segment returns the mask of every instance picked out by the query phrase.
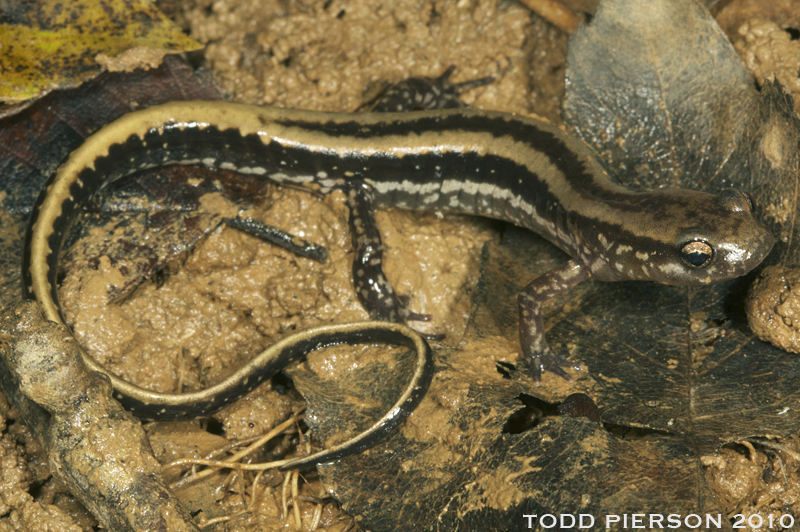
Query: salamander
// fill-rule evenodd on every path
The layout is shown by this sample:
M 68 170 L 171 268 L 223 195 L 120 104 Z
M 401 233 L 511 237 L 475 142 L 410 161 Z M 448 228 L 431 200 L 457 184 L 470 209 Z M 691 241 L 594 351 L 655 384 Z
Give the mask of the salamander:
M 652 281 L 669 285 L 702 285 L 745 275 L 768 256 L 774 237 L 756 217 L 751 196 L 731 188 L 717 193 L 665 188 L 647 192 L 632 191 L 614 182 L 589 147 L 553 125 L 530 118 L 469 108 L 397 113 L 329 113 L 252 106 L 221 101 L 179 101 L 130 112 L 91 135 L 54 173 L 36 202 L 26 236 L 23 267 L 24 285 L 30 297 L 38 300 L 45 318 L 63 324 L 56 284 L 58 256 L 70 226 L 89 199 L 109 183 L 139 170 L 170 164 L 189 164 L 231 170 L 284 184 L 308 185 L 325 194 L 340 188 L 349 195 L 353 208 L 394 208 L 471 214 L 502 220 L 536 232 L 569 254 L 572 259 L 529 283 L 518 296 L 521 351 L 535 382 L 547 371 L 568 379 L 567 366 L 580 367 L 551 352 L 545 339 L 541 303 L 590 277 L 600 281 Z M 258 361 L 253 361 L 233 378 L 202 394 L 153 394 L 109 374 L 118 397 L 152 418 L 193 417 L 253 389 Z M 389 284 L 356 265 L 354 285 L 373 316 L 401 322 L 421 317 L 398 308 L 396 303 L 384 305 Z M 377 333 L 370 322 L 351 326 L 350 335 Z M 382 275 L 379 256 L 367 253 L 368 263 Z M 370 247 L 369 228 L 356 228 Z M 106 371 L 86 354 L 87 364 L 99 371 Z

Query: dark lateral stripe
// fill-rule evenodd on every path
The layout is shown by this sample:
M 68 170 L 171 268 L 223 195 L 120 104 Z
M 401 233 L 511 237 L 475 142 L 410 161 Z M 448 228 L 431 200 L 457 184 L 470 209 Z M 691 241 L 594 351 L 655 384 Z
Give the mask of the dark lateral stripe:
M 376 148 L 372 154 L 313 151 L 301 142 L 304 133 L 295 135 L 295 144 L 287 146 L 275 141 L 265 143 L 257 134 L 244 134 L 233 128 L 170 126 L 150 130 L 141 138 L 134 133 L 122 142 L 108 146 L 106 155 L 97 156 L 92 162 L 94 168 L 84 168 L 70 188 L 71 199 L 62 201 L 62 211 L 48 240 L 51 256 L 58 255 L 66 234 L 80 209 L 93 193 L 112 181 L 141 169 L 171 163 L 194 162 L 218 167 L 251 168 L 263 169 L 265 177 L 281 182 L 292 176 L 304 176 L 313 181 L 320 174 L 331 178 L 368 179 L 374 183 L 396 185 L 389 193 L 375 193 L 376 206 L 446 211 L 483 215 L 516 223 L 538 232 L 570 254 L 576 251 L 572 239 L 565 238 L 567 217 L 559 211 L 565 187 L 570 186 L 582 194 L 607 197 L 611 194 L 587 167 L 583 158 L 593 157 L 579 142 L 572 142 L 532 123 L 476 113 L 436 115 L 410 113 L 402 115 L 387 115 L 387 121 L 278 119 L 279 126 L 295 128 L 302 132 L 319 133 L 333 141 L 352 139 L 368 140 Z M 462 138 L 471 134 L 488 135 L 493 138 L 510 137 L 521 146 L 531 146 L 531 151 L 545 155 L 559 172 L 559 183 L 548 183 L 536 170 L 516 159 L 491 153 L 476 153 L 469 150 L 409 153 L 400 158 L 387 152 L 400 137 Z M 472 193 L 464 187 L 442 192 L 444 180 L 491 186 L 498 194 Z M 29 264 L 24 264 L 25 286 L 30 287 Z M 47 275 L 54 285 L 56 270 L 51 267 Z M 520 209 L 521 202 L 527 205 L 527 214 Z
M 459 133 L 472 133 L 489 134 L 496 138 L 507 136 L 517 142 L 544 154 L 572 186 L 598 198 L 625 201 L 631 193 L 612 190 L 597 181 L 597 175 L 586 167 L 584 159 L 591 159 L 598 162 L 593 152 L 583 143 L 565 136 L 555 134 L 529 122 L 479 114 L 451 114 L 434 117 L 415 113 L 405 113 L 397 118 L 365 126 L 357 120 L 344 122 L 330 121 L 282 120 L 277 122 L 287 127 L 296 127 L 334 137 L 347 137 L 359 139 L 371 139 L 379 143 L 382 138 L 393 136 L 403 137 L 431 133 L 448 133 L 457 137 Z
M 393 207 L 432 210 L 489 216 L 525 226 L 540 233 L 564 249 L 565 243 L 556 239 L 551 228 L 533 222 L 511 202 L 480 194 L 470 195 L 462 189 L 443 194 L 441 187 L 444 180 L 487 183 L 521 201 L 533 205 L 543 217 L 547 208 L 559 205 L 560 200 L 554 192 L 558 188 L 543 181 L 538 174 L 526 166 L 506 157 L 472 152 L 442 152 L 410 153 L 401 158 L 382 152 L 367 156 L 355 153 L 348 157 L 333 153 L 313 152 L 302 144 L 287 146 L 275 141 L 265 143 L 256 134 L 242 135 L 234 129 L 222 130 L 211 126 L 202 129 L 170 127 L 148 132 L 142 140 L 134 134 L 123 143 L 109 146 L 108 155 L 95 158 L 94 169 L 85 169 L 79 176 L 85 187 L 75 191 L 76 202 L 81 206 L 89 199 L 85 193 L 139 169 L 175 162 L 214 160 L 212 166 L 223 167 L 224 162 L 239 168 L 265 168 L 264 178 L 280 182 L 287 180 L 281 176 L 308 176 L 314 179 L 320 172 L 331 178 L 366 179 L 374 183 L 395 183 L 400 187 L 387 194 L 375 193 L 375 204 L 380 207 Z M 74 208 L 62 214 L 63 226 L 69 226 L 77 212 Z M 62 235 L 60 230 L 51 236 L 51 249 L 59 249 Z

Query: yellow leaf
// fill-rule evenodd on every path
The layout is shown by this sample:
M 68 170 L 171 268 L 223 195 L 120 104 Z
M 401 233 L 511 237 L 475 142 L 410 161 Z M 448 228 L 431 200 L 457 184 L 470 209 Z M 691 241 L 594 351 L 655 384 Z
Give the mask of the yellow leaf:
M 158 65 L 164 54 L 195 50 L 202 46 L 185 35 L 180 28 L 167 18 L 148 0 L 77 0 L 70 2 L 55 0 L 41 0 L 37 2 L 10 2 L 3 14 L 4 23 L 0 25 L 0 102 L 15 103 L 41 96 L 55 89 L 73 87 L 96 76 L 106 68 L 110 70 L 128 70 L 139 67 L 150 68 Z

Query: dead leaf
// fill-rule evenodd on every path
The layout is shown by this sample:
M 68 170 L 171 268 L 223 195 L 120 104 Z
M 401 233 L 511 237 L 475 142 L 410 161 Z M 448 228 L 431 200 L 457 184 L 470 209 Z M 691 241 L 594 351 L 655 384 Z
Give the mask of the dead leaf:
M 330 491 L 372 531 L 436 529 L 506 530 L 526 527 L 525 514 L 585 512 L 597 516 L 653 508 L 685 513 L 726 513 L 715 503 L 698 463 L 702 454 L 714 452 L 725 441 L 755 435 L 791 434 L 799 428 L 795 414 L 783 415 L 784 406 L 794 403 L 795 358 L 751 337 L 742 317 L 743 281 L 689 290 L 639 283 L 608 284 L 588 282 L 546 306 L 549 340 L 556 350 L 587 366 L 571 386 L 550 377 L 538 388 L 526 377 L 524 364 L 516 367 L 516 294 L 522 285 L 566 259 L 564 255 L 538 237 L 512 229 L 485 248 L 481 283 L 474 293 L 470 327 L 463 341 L 453 338 L 437 347 L 437 374 L 428 397 L 406 424 L 383 444 L 363 454 L 321 468 Z M 781 127 L 761 129 L 764 120 L 786 121 L 781 97 L 759 95 L 727 52 L 713 21 L 693 2 L 616 2 L 620 9 L 601 8 L 589 30 L 607 27 L 595 40 L 576 36 L 572 49 L 579 63 L 585 60 L 587 93 L 570 103 L 573 110 L 586 106 L 589 118 L 576 118 L 579 130 L 605 154 L 624 182 L 634 187 L 658 187 L 653 171 L 666 176 L 666 185 L 691 186 L 686 176 L 707 176 L 695 188 L 735 185 L 756 191 L 762 202 L 776 194 L 759 171 L 782 161 L 786 146 Z M 350 404 L 345 410 L 336 398 L 347 392 L 377 412 L 377 391 L 375 382 L 393 382 L 389 376 L 404 374 L 401 360 L 367 368 L 370 379 L 303 387 L 313 408 L 309 415 L 322 439 L 334 439 L 364 422 Z M 582 418 L 543 416 L 521 431 L 510 430 L 508 422 L 535 396 L 545 408 L 575 391 L 584 391 L 600 406 L 605 424 L 648 429 L 645 437 L 629 439 Z M 784 218 L 772 215 L 773 226 L 792 235 L 794 210 L 790 205 Z M 30 205 L 32 196 L 12 187 L 4 205 Z M 613 51 L 635 48 L 646 51 L 644 58 L 605 60 Z M 707 88 L 708 79 L 689 91 L 680 84 L 733 69 Z M 603 62 L 611 71 L 600 70 L 590 78 L 588 67 Z M 710 56 L 726 68 L 710 68 L 702 62 Z M 8 239 L 5 249 L 18 254 L 18 240 Z M 658 9 L 655 19 L 636 15 L 646 9 Z M 746 155 L 753 146 L 767 146 L 752 157 Z M 641 92 L 629 88 L 630 83 L 644 84 Z M 41 178 L 31 185 L 18 183 L 37 191 Z M 19 285 L 7 284 L 15 295 Z
M 650 509 L 657 513 L 698 514 L 721 517 L 724 531 L 732 527 L 697 464 L 703 455 L 715 453 L 724 443 L 754 436 L 790 436 L 800 428 L 795 407 L 800 366 L 794 356 L 752 337 L 742 310 L 748 278 L 702 288 L 674 288 L 645 283 L 584 283 L 546 306 L 549 342 L 557 351 L 586 366 L 572 385 L 562 386 L 546 378 L 541 387 L 532 386 L 521 368 L 504 362 L 496 378 L 462 364 L 466 346 L 481 343 L 474 366 L 484 365 L 493 345 L 514 341 L 516 334 L 515 294 L 529 281 L 566 259 L 564 255 L 524 231 L 507 230 L 501 244 L 490 243 L 485 247 L 481 282 L 474 295 L 470 327 L 460 347 L 446 346 L 437 349 L 437 375 L 419 415 L 435 418 L 438 429 L 429 440 L 404 430 L 368 454 L 320 468 L 324 479 L 347 509 L 361 516 L 363 526 L 374 531 L 478 529 L 502 531 L 526 526 L 525 515 L 585 512 L 597 516 Z M 768 85 L 760 94 L 730 44 L 703 7 L 691 0 L 611 0 L 602 2 L 591 25 L 579 29 L 571 41 L 566 116 L 578 135 L 595 147 L 621 182 L 637 190 L 669 185 L 715 191 L 732 185 L 755 193 L 776 233 L 794 236 L 794 200 L 780 221 L 776 215 L 796 180 L 796 119 L 782 90 Z M 578 390 L 587 394 L 599 405 L 606 430 L 584 419 L 541 417 L 519 435 L 502 431 L 508 420 L 523 407 L 521 397 L 532 396 L 553 403 Z M 456 408 L 439 398 L 453 398 L 452 382 L 464 383 Z M 624 427 L 643 429 L 642 437 L 620 438 Z M 317 419 L 327 419 L 335 413 L 317 411 L 322 403 L 311 403 Z M 372 472 L 354 483 L 353 471 Z M 779 252 L 793 253 L 785 244 Z
M 0 102 L 15 103 L 43 95 L 55 89 L 74 87 L 98 75 L 103 69 L 101 65 L 109 66 L 109 70 L 129 70 L 136 67 L 149 68 L 159 64 L 164 54 L 195 50 L 202 47 L 187 36 L 148 0 L 91 0 L 66 3 L 55 0 L 6 3 L 0 28 L 0 69 L 3 73 L 0 83 Z

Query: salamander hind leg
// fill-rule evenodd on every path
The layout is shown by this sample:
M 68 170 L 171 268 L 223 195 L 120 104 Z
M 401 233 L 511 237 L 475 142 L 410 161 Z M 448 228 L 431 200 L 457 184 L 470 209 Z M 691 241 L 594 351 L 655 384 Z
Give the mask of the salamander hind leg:
M 581 369 L 580 364 L 572 363 L 551 351 L 546 341 L 544 323 L 541 313 L 541 307 L 542 303 L 563 291 L 567 290 L 584 280 L 589 276 L 587 267 L 573 259 L 537 278 L 524 288 L 520 293 L 518 298 L 520 325 L 520 340 L 523 356 L 530 362 L 532 378 L 539 383 L 543 371 L 548 371 L 568 380 L 572 380 L 569 374 L 565 372 L 563 368 L 572 367 L 576 369 Z

